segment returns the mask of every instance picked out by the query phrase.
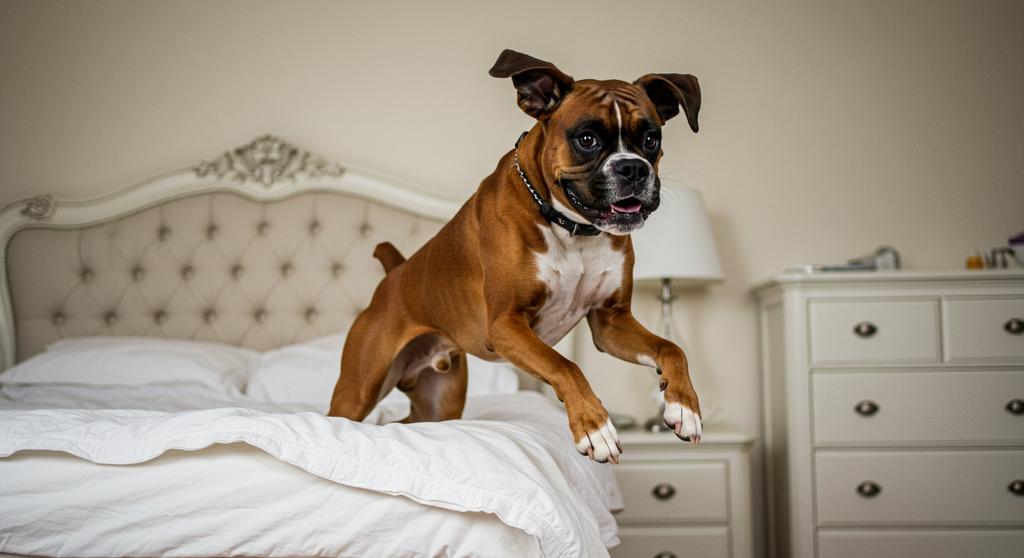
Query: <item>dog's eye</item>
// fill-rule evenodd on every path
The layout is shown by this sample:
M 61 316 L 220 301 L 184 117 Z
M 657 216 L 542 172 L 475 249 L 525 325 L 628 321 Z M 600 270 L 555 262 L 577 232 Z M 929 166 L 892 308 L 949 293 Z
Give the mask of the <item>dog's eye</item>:
M 584 132 L 576 136 L 575 140 L 580 149 L 587 151 L 592 151 L 599 147 L 600 143 L 596 136 L 590 132 Z
M 653 152 L 657 150 L 660 144 L 660 139 L 659 135 L 655 132 L 649 132 L 645 134 L 643 141 L 643 148 L 649 152 Z

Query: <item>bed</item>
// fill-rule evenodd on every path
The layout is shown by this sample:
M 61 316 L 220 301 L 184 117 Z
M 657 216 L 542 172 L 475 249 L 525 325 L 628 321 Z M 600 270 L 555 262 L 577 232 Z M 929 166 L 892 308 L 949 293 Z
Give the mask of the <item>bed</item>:
M 42 196 L 7 206 L 0 214 L 0 368 L 0 555 L 89 556 L 602 556 L 619 541 L 612 511 L 623 505 L 610 468 L 576 454 L 561 407 L 508 365 L 470 361 L 470 392 L 463 420 L 411 425 L 394 424 L 409 410 L 403 395 L 394 392 L 362 423 L 324 416 L 347 326 L 365 305 L 384 272 L 371 256 L 374 245 L 387 239 L 408 254 L 430 237 L 460 205 L 376 174 L 341 167 L 269 134 L 195 166 L 159 176 L 95 200 L 73 202 Z

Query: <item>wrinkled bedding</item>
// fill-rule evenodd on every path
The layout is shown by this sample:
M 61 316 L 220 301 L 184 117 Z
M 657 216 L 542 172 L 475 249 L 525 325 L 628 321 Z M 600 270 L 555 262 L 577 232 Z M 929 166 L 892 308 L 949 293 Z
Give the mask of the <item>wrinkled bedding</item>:
M 76 386 L 41 388 L 4 386 L 0 400 L 0 552 L 15 554 L 84 556 L 607 556 L 606 546 L 618 544 L 616 524 L 609 510 L 623 505 L 610 469 L 576 454 L 563 412 L 537 392 L 471 396 L 463 420 L 410 425 L 383 424 L 406 414 L 400 406 L 382 406 L 363 424 L 312 412 L 189 398 L 178 388 L 114 389 L 91 397 Z M 128 407 L 160 410 L 109 409 L 120 396 Z

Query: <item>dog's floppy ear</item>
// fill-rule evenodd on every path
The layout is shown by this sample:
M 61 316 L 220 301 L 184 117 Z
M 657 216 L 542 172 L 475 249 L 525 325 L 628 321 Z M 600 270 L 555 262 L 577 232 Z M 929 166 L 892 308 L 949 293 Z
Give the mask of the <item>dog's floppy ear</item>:
M 564 73 L 550 63 L 506 48 L 500 55 L 489 72 L 492 77 L 503 78 L 511 77 L 517 92 L 517 102 L 521 109 L 532 117 L 540 119 L 551 112 L 570 89 L 574 81 L 572 77 Z
M 695 76 L 688 74 L 647 74 L 637 79 L 634 83 L 643 89 L 654 104 L 658 113 L 664 122 L 679 114 L 679 105 L 682 105 L 690 127 L 694 132 L 698 132 L 698 114 L 701 102 L 701 95 L 698 81 Z

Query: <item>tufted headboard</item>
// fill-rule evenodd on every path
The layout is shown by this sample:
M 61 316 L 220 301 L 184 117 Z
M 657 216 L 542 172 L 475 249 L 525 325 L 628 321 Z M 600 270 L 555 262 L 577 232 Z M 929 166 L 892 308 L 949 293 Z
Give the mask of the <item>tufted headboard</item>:
M 433 235 L 456 210 L 461 202 L 438 198 L 390 180 L 330 163 L 275 137 L 265 135 L 218 158 L 156 178 L 102 198 L 80 202 L 55 200 L 46 195 L 7 206 L 0 214 L 0 248 L 5 266 L 0 282 L 3 298 L 0 307 L 0 369 L 31 356 L 61 337 L 97 335 L 132 335 L 212 340 L 259 349 L 266 349 L 345 329 L 366 304 L 384 272 L 372 255 L 375 244 L 388 239 L 408 256 Z

